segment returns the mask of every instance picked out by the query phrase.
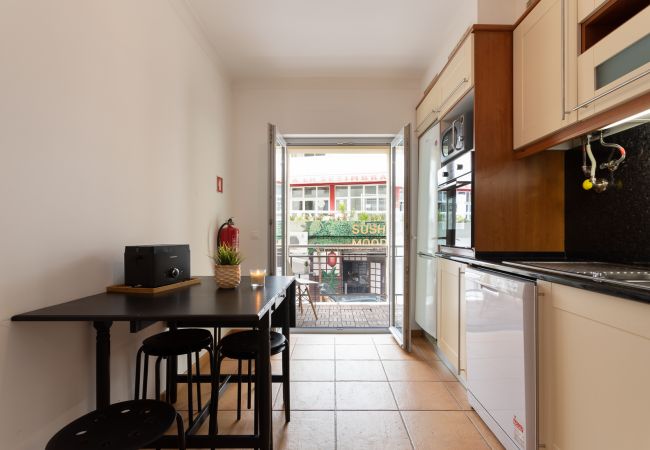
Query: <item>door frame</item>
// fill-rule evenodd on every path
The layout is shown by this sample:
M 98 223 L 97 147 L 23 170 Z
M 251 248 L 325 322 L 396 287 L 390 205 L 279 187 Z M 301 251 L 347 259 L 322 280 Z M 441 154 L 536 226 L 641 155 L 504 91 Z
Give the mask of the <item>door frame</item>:
M 389 330 L 401 347 L 407 351 L 411 351 L 410 291 L 411 225 L 410 220 L 411 206 L 411 142 L 410 138 L 411 130 L 410 122 L 396 134 L 390 145 L 390 186 L 391 206 L 389 227 L 390 231 L 389 249 L 390 267 L 391 271 L 389 281 L 390 285 L 389 292 Z M 396 173 L 395 154 L 395 149 L 401 141 L 403 143 L 404 153 L 404 174 L 403 193 L 404 209 L 403 213 L 404 221 L 403 239 L 404 243 L 403 260 L 403 314 L 401 332 L 396 325 L 394 319 L 394 312 L 396 299 L 394 290 L 396 282 L 395 263 L 395 216 L 394 189 Z
M 275 214 L 275 142 L 279 140 L 285 151 L 283 160 L 285 181 L 284 188 L 283 214 L 284 220 L 283 232 L 285 237 L 284 245 L 285 261 L 285 267 L 288 267 L 286 238 L 287 234 L 288 176 L 288 146 L 304 146 L 341 145 L 345 146 L 366 145 L 387 145 L 389 149 L 389 168 L 390 186 L 392 182 L 394 166 L 393 155 L 393 147 L 397 139 L 403 139 L 405 148 L 404 155 L 404 304 L 404 317 L 401 335 L 396 335 L 391 328 L 390 323 L 391 319 L 389 309 L 389 325 L 387 330 L 391 332 L 402 348 L 410 352 L 411 347 L 411 322 L 410 293 L 411 241 L 411 150 L 411 126 L 409 122 L 396 134 L 358 135 L 308 134 L 295 134 L 281 135 L 273 124 L 269 124 L 269 224 L 269 267 L 272 274 L 275 269 L 275 229 L 276 225 Z M 338 333 L 345 331 L 335 329 L 316 329 L 301 328 L 301 332 Z M 392 296 L 393 262 L 389 261 L 388 265 L 390 269 L 388 276 L 389 290 L 389 297 Z M 391 202 L 391 211 L 387 214 L 391 223 L 394 212 Z M 377 332 L 372 330 L 356 329 L 350 329 L 350 331 L 369 332 Z M 389 260 L 391 250 L 389 244 Z M 390 223 L 390 230 L 394 229 Z
M 287 166 L 288 160 L 287 143 L 274 124 L 268 123 L 269 137 L 269 195 L 268 199 L 269 207 L 268 261 L 269 275 L 277 275 L 277 261 L 275 232 L 277 228 L 276 191 L 276 185 L 277 181 L 276 174 L 277 144 L 279 143 L 283 150 L 282 161 L 283 184 L 282 217 L 282 230 L 283 242 L 282 246 L 283 260 L 283 273 L 280 275 L 286 275 L 287 261 L 287 218 L 288 170 Z

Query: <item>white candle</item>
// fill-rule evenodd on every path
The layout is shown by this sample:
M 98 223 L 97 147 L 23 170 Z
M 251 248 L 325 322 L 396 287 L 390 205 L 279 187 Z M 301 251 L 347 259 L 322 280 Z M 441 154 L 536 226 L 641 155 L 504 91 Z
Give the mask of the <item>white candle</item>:
M 266 271 L 265 269 L 256 269 L 250 271 L 251 286 L 253 287 L 264 286 Z

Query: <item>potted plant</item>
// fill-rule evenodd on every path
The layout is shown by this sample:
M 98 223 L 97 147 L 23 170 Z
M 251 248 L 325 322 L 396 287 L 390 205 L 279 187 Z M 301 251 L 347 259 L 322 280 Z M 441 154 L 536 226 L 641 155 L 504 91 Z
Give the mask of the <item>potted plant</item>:
M 217 249 L 217 251 L 213 258 L 215 263 L 214 273 L 217 285 L 221 288 L 235 288 L 241 283 L 241 266 L 242 258 L 240 253 L 237 249 L 227 245 L 220 245 Z

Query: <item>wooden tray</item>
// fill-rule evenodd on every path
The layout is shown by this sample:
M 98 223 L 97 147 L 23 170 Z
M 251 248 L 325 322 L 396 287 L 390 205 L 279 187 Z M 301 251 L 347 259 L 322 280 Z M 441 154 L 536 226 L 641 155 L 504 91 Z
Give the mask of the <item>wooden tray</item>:
M 151 295 L 166 292 L 193 285 L 200 284 L 201 280 L 195 277 L 189 278 L 189 280 L 154 288 L 138 287 L 133 287 L 125 285 L 116 285 L 106 287 L 106 293 L 138 294 L 146 294 Z

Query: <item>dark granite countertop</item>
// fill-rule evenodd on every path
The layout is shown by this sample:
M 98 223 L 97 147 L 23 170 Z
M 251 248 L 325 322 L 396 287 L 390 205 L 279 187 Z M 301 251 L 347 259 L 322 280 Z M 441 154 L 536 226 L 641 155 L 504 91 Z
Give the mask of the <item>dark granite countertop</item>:
M 630 284 L 617 283 L 605 279 L 587 278 L 569 273 L 558 273 L 535 267 L 529 267 L 525 268 L 508 265 L 509 262 L 523 263 L 527 260 L 536 261 L 543 259 L 558 261 L 563 259 L 556 256 L 552 258 L 544 258 L 536 255 L 529 257 L 519 255 L 509 258 L 502 256 L 473 258 L 465 256 L 459 256 L 442 253 L 437 253 L 436 256 L 478 267 L 527 278 L 543 280 L 609 295 L 650 304 L 650 289 L 646 289 Z

